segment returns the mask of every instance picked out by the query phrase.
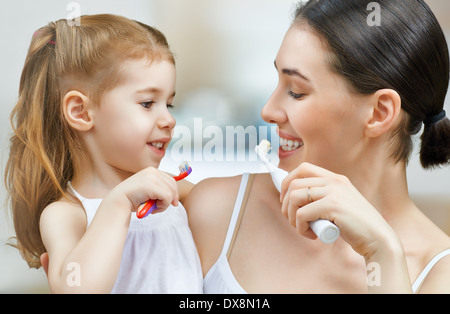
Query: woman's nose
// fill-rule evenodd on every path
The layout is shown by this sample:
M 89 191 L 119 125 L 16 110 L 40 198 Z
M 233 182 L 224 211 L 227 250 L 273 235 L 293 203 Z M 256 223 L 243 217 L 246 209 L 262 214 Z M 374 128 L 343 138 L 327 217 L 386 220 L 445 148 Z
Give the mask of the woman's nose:
M 262 119 L 266 122 L 274 124 L 282 124 L 287 121 L 287 117 L 285 112 L 281 104 L 282 101 L 279 96 L 277 90 L 275 90 L 267 102 L 262 109 L 261 114 Z

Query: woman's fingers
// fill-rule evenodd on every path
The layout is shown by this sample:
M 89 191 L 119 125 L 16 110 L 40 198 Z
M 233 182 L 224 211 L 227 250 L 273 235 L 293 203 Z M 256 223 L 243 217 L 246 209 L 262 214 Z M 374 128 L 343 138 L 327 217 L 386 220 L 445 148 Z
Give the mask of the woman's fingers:
M 320 186 L 301 185 L 296 187 L 292 186 L 289 188 L 282 203 L 282 214 L 288 219 L 290 224 L 299 230 L 306 231 L 309 227 L 308 222 L 316 220 L 323 217 L 320 217 L 319 212 L 314 215 L 310 215 L 305 221 L 305 211 L 308 212 L 307 207 L 319 201 L 326 195 L 326 187 Z M 302 226 L 298 226 L 298 221 L 304 222 Z M 298 219 L 300 215 L 301 219 Z M 315 180 L 317 182 L 321 181 Z
M 324 179 L 331 178 L 336 175 L 336 174 L 318 166 L 305 162 L 299 166 L 288 174 L 282 183 L 281 191 L 280 200 L 283 200 L 286 193 L 290 186 L 293 180 L 297 180 L 303 178 L 314 179 L 312 178 L 320 179 L 319 183 L 311 183 L 311 186 L 316 185 L 324 185 Z

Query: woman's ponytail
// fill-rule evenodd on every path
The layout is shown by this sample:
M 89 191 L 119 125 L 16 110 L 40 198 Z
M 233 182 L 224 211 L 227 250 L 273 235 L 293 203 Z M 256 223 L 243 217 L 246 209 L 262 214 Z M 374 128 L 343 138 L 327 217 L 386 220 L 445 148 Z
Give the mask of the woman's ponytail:
M 446 117 L 446 113 L 443 109 L 440 113 L 424 120 L 424 130 L 421 139 L 422 142 L 420 152 L 420 159 L 421 163 L 424 168 L 432 168 L 438 166 L 442 166 L 450 164 L 450 120 Z

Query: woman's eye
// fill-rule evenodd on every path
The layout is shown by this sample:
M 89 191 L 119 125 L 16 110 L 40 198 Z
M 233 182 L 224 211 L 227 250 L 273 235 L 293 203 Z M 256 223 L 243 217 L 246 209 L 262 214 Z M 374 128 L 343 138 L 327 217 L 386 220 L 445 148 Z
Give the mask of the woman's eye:
M 295 99 L 300 99 L 304 97 L 306 95 L 304 94 L 297 94 L 291 91 L 288 92 L 289 96 L 290 96 Z
M 155 102 L 151 100 L 147 101 L 145 101 L 140 103 L 140 105 L 147 109 L 151 108 L 149 107 Z
M 170 109 L 170 110 L 175 108 L 175 106 L 171 104 L 167 104 L 167 108 Z

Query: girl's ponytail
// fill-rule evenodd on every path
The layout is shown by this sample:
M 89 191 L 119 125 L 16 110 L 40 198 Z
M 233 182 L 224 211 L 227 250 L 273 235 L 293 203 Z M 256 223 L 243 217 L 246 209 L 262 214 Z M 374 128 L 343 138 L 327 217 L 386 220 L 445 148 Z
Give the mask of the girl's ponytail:
M 48 25 L 34 33 L 22 73 L 19 90 L 19 99 L 11 114 L 11 123 L 14 133 L 10 140 L 10 156 L 7 163 L 5 174 L 5 181 L 10 197 L 13 214 L 13 220 L 18 242 L 12 245 L 17 247 L 30 267 L 40 267 L 39 257 L 45 250 L 40 236 L 39 225 L 40 214 L 47 205 L 61 197 L 63 189 L 58 178 L 60 172 L 65 171 L 56 165 L 63 165 L 63 159 L 67 159 L 67 148 L 62 138 L 63 125 L 60 113 L 57 109 L 60 98 L 55 69 L 55 29 L 53 25 Z
M 430 168 L 438 166 L 450 164 L 450 121 L 446 116 L 445 110 L 443 110 L 438 114 L 424 120 L 424 130 L 421 139 L 422 142 L 420 152 L 420 159 L 421 163 L 424 168 Z

